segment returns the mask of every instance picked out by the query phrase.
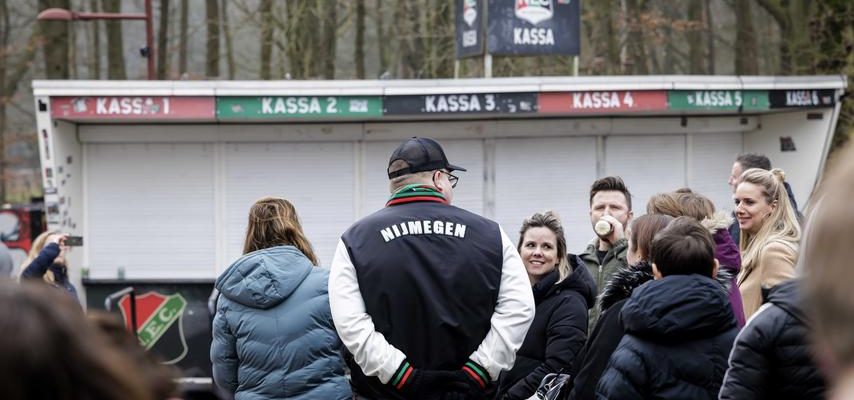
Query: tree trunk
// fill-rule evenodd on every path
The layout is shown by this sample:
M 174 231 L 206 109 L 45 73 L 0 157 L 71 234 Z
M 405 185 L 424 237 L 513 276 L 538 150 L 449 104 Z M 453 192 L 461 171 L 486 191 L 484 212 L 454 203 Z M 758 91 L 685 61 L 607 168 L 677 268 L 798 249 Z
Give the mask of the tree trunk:
M 49 79 L 69 79 L 69 42 L 70 30 L 68 21 L 40 21 L 39 25 L 41 30 L 44 41 L 43 50 L 43 57 L 45 64 L 46 77 Z M 59 8 L 70 9 L 70 0 L 39 0 L 39 8 L 43 10 L 49 8 L 57 7 Z
M 101 55 L 100 50 L 101 46 L 100 41 L 100 21 L 94 20 L 89 22 L 91 29 L 90 45 L 91 53 L 89 63 L 89 79 L 100 80 L 101 76 L 100 70 L 101 66 Z M 98 0 L 90 0 L 90 12 L 99 12 Z
M 689 46 L 689 73 L 697 75 L 705 73 L 704 64 L 704 44 L 702 38 L 703 26 L 702 11 L 703 7 L 702 0 L 689 0 L 688 7 L 688 19 L 690 23 L 686 36 Z
M 318 18 L 318 13 L 324 9 L 319 6 L 324 4 L 314 1 L 301 1 L 293 0 L 286 2 L 287 19 L 286 37 L 287 41 L 286 52 L 292 78 L 299 79 L 316 78 L 325 67 L 324 55 L 328 54 L 321 43 L 322 27 L 322 20 Z
M 758 75 L 757 54 L 757 44 L 752 14 L 750 7 L 750 0 L 735 0 L 736 10 L 736 31 L 735 54 L 735 71 L 736 75 Z
M 323 28 L 321 48 L 323 63 L 323 79 L 334 79 L 335 75 L 336 44 L 337 40 L 337 0 L 327 0 L 322 3 L 320 10 L 320 15 L 324 15 L 323 20 Z
M 387 50 L 389 33 L 385 30 L 383 9 L 382 5 L 387 2 L 384 0 L 375 0 L 376 26 L 376 31 L 378 51 L 379 61 L 379 74 L 381 75 L 387 72 L 389 63 Z
M 188 57 L 187 59 L 188 45 L 188 12 L 189 14 L 188 5 L 190 0 L 181 0 L 180 22 L 179 31 L 179 74 L 183 78 L 185 73 L 187 72 L 187 65 Z
M 17 57 L 14 66 L 10 64 L 11 57 L 7 54 L 0 58 L 0 204 L 7 200 L 5 185 L 6 181 L 5 176 L 7 161 L 5 150 L 6 146 L 7 105 L 14 96 L 28 71 L 36 53 L 39 27 L 36 27 L 31 35 L 27 44 L 24 48 L 23 54 Z M 0 0 L 0 49 L 6 50 L 11 49 L 9 41 L 13 27 L 9 17 L 7 0 Z
M 261 20 L 260 69 L 259 78 L 263 80 L 268 80 L 272 79 L 271 70 L 272 50 L 274 26 L 273 27 L 272 1 L 262 1 L 259 5 L 259 12 Z
M 591 41 L 593 53 L 593 61 L 589 72 L 594 75 L 612 74 L 618 71 L 619 67 L 619 49 L 617 38 L 616 30 L 613 17 L 616 13 L 614 5 L 614 0 L 599 0 L 587 3 L 592 10 L 591 27 Z
M 705 0 L 704 3 L 705 27 L 706 25 L 707 62 L 706 73 L 713 75 L 715 74 L 715 61 L 716 57 L 715 52 L 715 43 L 714 39 L 715 31 L 713 23 L 713 17 L 711 11 L 711 0 Z
M 640 21 L 641 8 L 638 3 L 638 0 L 623 0 L 623 7 L 625 15 L 626 27 L 625 31 L 626 35 L 624 42 L 623 72 L 626 74 L 637 74 L 644 75 L 648 74 L 644 44 L 644 31 Z
M 779 1 L 773 0 L 757 0 L 758 4 L 764 8 L 774 19 L 777 23 L 780 33 L 781 40 L 779 44 L 780 54 L 780 74 L 785 75 L 791 74 L 793 70 L 791 51 L 791 28 L 792 22 L 788 13 L 788 0 L 783 0 Z
M 115 80 L 123 80 L 127 79 L 125 65 L 121 21 L 115 20 L 110 20 L 105 23 L 106 25 L 108 52 L 108 79 Z M 102 9 L 106 12 L 121 13 L 120 0 L 103 0 Z
M 217 0 L 206 0 L 206 25 L 207 29 L 206 42 L 206 77 L 211 78 L 218 78 L 220 75 L 219 67 L 220 55 L 220 34 L 219 9 Z
M 157 79 L 163 80 L 168 78 L 168 56 L 169 52 L 167 51 L 168 43 L 168 32 L 170 8 L 169 0 L 161 0 L 160 5 L 159 27 L 157 41 Z
M 229 0 L 222 0 L 221 4 L 222 24 L 223 34 L 225 43 L 226 59 L 228 71 L 228 79 L 233 80 L 235 76 L 235 60 L 233 50 L 232 33 L 230 29 L 228 14 L 227 4 Z
M 365 5 L 365 0 L 356 0 L 355 5 L 355 39 L 354 60 L 356 71 L 356 79 L 366 79 L 365 66 L 364 37 L 365 31 L 365 16 L 366 12 Z M 381 42 L 383 40 L 378 38 L 377 42 Z

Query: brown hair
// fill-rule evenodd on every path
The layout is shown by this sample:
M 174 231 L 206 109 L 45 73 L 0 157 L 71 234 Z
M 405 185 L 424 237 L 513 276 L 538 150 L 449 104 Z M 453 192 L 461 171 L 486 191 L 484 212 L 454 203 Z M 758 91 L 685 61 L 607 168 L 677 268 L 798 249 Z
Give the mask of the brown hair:
M 753 168 L 757 168 L 765 170 L 771 170 L 772 168 L 771 163 L 767 156 L 761 154 L 755 153 L 747 153 L 739 155 L 736 159 L 736 162 L 740 164 L 743 170 L 745 170 Z
M 618 191 L 622 193 L 626 200 L 628 210 L 632 211 L 632 204 L 631 195 L 622 178 L 618 176 L 609 176 L 597 180 L 593 183 L 590 190 L 589 201 L 590 205 L 592 205 L 593 199 L 596 194 L 601 191 Z
M 41 284 L 26 282 L 19 285 L 8 281 L 0 283 L 0 363 L 0 392 L 5 400 L 46 399 L 70 400 L 75 399 L 128 400 L 153 400 L 137 373 L 131 360 L 110 346 L 107 340 L 88 323 L 79 305 L 68 296 L 52 288 Z
M 163 364 L 161 359 L 152 352 L 146 351 L 140 344 L 139 340 L 129 331 L 124 322 L 118 315 L 95 310 L 87 315 L 90 322 L 97 330 L 101 332 L 113 347 L 131 359 L 135 370 L 146 383 L 145 387 L 151 392 L 153 399 L 165 399 L 179 395 L 175 381 L 180 375 L 178 370 L 174 367 Z
M 664 229 L 654 236 L 650 250 L 650 259 L 662 276 L 698 274 L 705 276 L 712 277 L 715 265 L 714 248 L 714 242 L 709 231 L 700 224 L 695 218 L 683 216 L 675 219 Z
M 811 206 L 804 238 L 801 261 L 804 272 L 807 313 L 813 317 L 815 339 L 820 348 L 830 356 L 833 364 L 841 369 L 854 368 L 854 298 L 851 294 L 854 272 L 850 264 L 854 257 L 854 215 L 851 211 L 851 200 L 854 196 L 854 146 L 850 145 L 838 152 L 839 165 L 835 163 L 814 197 L 815 203 Z
M 673 192 L 661 193 L 652 196 L 647 204 L 647 213 L 668 215 L 674 217 L 689 216 L 701 221 L 714 215 L 715 211 L 714 203 L 707 197 L 693 191 L 689 188 L 679 188 Z
M 539 227 L 544 227 L 552 231 L 556 237 L 556 248 L 558 260 L 559 282 L 566 278 L 571 272 L 570 266 L 567 257 L 567 245 L 563 227 L 561 223 L 560 218 L 555 212 L 549 210 L 542 213 L 536 213 L 524 220 L 519 232 L 520 234 L 517 246 L 517 251 L 521 250 L 523 243 L 525 234 L 529 229 Z
M 646 214 L 633 220 L 630 231 L 631 245 L 630 251 L 635 252 L 639 255 L 641 260 L 648 260 L 650 253 L 650 246 L 655 235 L 662 230 L 674 219 L 672 216 L 661 214 Z
M 277 246 L 286 245 L 294 246 L 299 250 L 314 264 L 318 264 L 317 258 L 309 241 L 305 236 L 295 209 L 292 203 L 285 199 L 276 197 L 263 197 L 255 202 L 250 209 L 246 237 L 243 252 L 245 254 L 255 251 Z
M 652 196 L 647 203 L 647 207 L 646 210 L 647 214 L 656 214 L 667 215 L 675 218 L 683 215 L 681 205 L 674 194 L 669 192 L 664 193 L 659 193 Z
M 679 203 L 684 216 L 692 217 L 699 221 L 713 217 L 716 211 L 714 203 L 710 199 L 703 195 L 683 188 L 681 192 L 677 191 L 677 200 Z

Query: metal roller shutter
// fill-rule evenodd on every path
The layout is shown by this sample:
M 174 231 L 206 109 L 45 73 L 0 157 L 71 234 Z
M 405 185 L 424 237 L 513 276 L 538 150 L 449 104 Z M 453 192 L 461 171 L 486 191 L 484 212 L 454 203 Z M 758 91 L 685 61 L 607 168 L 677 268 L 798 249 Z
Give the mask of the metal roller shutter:
M 727 182 L 731 172 L 731 168 L 736 156 L 743 152 L 743 134 L 739 132 L 732 133 L 715 133 L 695 134 L 691 137 L 692 141 L 689 186 L 693 190 L 706 196 L 714 202 L 718 210 L 733 210 L 732 194 Z
M 87 257 L 86 263 L 92 278 L 117 278 L 117 268 L 124 267 L 128 279 L 187 278 L 211 278 L 214 274 L 215 259 L 214 188 L 214 144 L 114 144 L 90 143 L 85 145 L 86 158 L 85 171 L 86 176 L 85 193 Z
M 354 142 L 298 142 L 294 143 L 233 143 L 225 145 L 225 239 L 227 244 L 226 263 L 232 262 L 241 255 L 250 206 L 259 198 L 268 195 L 284 197 L 293 203 L 301 220 L 304 231 L 314 247 L 321 265 L 329 266 L 340 235 L 355 220 L 354 197 Z
M 605 139 L 605 175 L 618 175 L 622 177 L 633 196 L 632 203 L 635 216 L 645 214 L 646 203 L 652 195 L 686 186 L 686 140 L 684 135 L 640 135 L 636 136 L 610 136 Z
M 514 242 L 518 239 L 518 231 L 524 218 L 534 213 L 550 209 L 559 213 L 563 222 L 569 251 L 575 253 L 582 251 L 593 235 L 589 220 L 588 190 L 590 185 L 596 178 L 596 145 L 594 137 L 566 137 L 555 138 L 500 139 L 496 141 L 495 162 L 495 218 Z

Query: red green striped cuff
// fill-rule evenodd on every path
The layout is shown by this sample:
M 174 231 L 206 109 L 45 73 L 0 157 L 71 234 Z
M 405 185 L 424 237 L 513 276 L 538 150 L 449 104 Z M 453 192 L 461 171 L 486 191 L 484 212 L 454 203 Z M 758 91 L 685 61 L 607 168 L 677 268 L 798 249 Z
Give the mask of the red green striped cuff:
M 484 368 L 472 360 L 468 360 L 462 368 L 471 378 L 475 380 L 482 389 L 485 389 L 487 385 L 491 380 L 485 368 Z
M 393 375 L 390 384 L 396 388 L 396 389 L 401 390 L 405 385 L 411 377 L 414 369 L 408 361 L 404 360 Z

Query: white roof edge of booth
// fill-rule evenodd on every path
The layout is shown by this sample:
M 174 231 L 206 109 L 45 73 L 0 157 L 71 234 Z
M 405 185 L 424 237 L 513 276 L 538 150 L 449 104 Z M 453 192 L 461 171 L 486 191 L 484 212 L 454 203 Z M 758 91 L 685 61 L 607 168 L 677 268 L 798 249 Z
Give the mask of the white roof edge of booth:
M 33 80 L 34 96 L 247 96 L 272 95 L 342 96 L 414 95 L 437 94 L 590 91 L 645 90 L 714 90 L 843 89 L 847 87 L 847 77 L 843 75 L 801 76 L 733 76 L 660 75 L 656 76 L 596 76 L 574 77 L 531 77 L 476 79 L 396 80 L 340 80 L 220 81 L 156 81 L 54 80 Z

